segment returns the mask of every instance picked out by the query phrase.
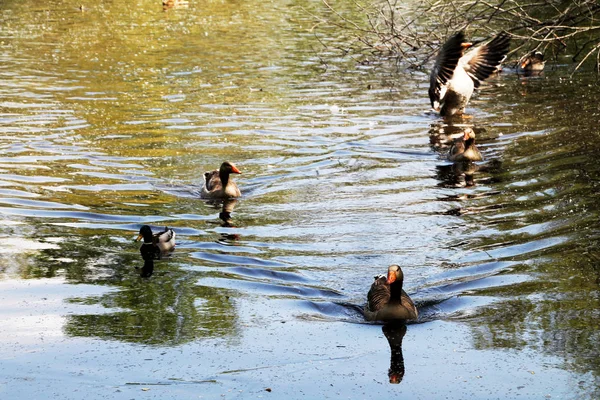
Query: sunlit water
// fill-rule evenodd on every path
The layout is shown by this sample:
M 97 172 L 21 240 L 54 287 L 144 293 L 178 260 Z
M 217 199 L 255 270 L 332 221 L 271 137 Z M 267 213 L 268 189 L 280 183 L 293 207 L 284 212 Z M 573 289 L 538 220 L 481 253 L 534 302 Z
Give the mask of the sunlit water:
M 582 398 L 598 395 L 599 352 L 598 203 L 599 98 L 594 76 L 583 73 L 570 79 L 565 65 L 525 80 L 508 71 L 485 86 L 468 108 L 485 161 L 477 164 L 471 179 L 445 159 L 439 135 L 454 132 L 429 110 L 426 72 L 394 73 L 384 66 L 360 66 L 335 59 L 316 42 L 309 13 L 291 2 L 217 2 L 163 10 L 160 4 L 141 0 L 134 4 L 84 4 L 84 11 L 69 3 L 10 2 L 1 6 L 0 69 L 0 149 L 0 273 L 0 357 L 6 366 L 0 376 L 0 393 L 43 398 L 45 390 L 68 399 L 96 396 L 155 398 L 252 397 L 272 395 L 359 398 L 396 393 L 400 388 L 387 385 L 390 350 L 403 345 L 406 373 L 400 389 L 411 398 L 467 397 Z M 420 308 L 421 320 L 386 345 L 380 326 L 365 324 L 359 311 L 373 278 L 393 263 L 403 266 L 406 288 Z M 203 171 L 217 168 L 223 160 L 233 161 L 244 173 L 235 177 L 243 192 L 226 223 L 218 217 L 222 208 L 199 199 Z M 156 263 L 151 278 L 141 278 L 139 244 L 133 241 L 141 224 L 172 227 L 177 233 L 177 251 Z M 400 364 L 392 353 L 392 370 Z

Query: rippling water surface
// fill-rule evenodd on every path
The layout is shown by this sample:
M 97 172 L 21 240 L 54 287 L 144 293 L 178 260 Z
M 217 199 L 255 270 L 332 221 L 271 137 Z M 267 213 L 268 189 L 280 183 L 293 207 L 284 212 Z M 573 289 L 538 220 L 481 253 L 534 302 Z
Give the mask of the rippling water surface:
M 426 72 L 405 73 L 336 59 L 316 42 L 336 43 L 335 33 L 314 32 L 313 19 L 298 1 L 254 2 L 214 1 L 163 10 L 158 2 L 85 3 L 83 11 L 69 2 L 4 2 L 0 7 L 0 172 L 0 358 L 0 392 L 9 397 L 47 398 L 48 393 L 63 398 L 251 398 L 271 395 L 292 398 L 385 398 L 402 393 L 409 398 L 593 398 L 599 395 L 599 289 L 598 168 L 600 111 L 597 80 L 585 71 L 571 78 L 565 65 L 552 67 L 541 77 L 524 79 L 509 71 L 490 81 L 471 102 L 468 110 L 485 160 L 467 171 L 445 160 L 444 136 L 455 132 L 428 110 Z M 372 278 L 393 263 L 403 266 L 406 288 L 421 309 L 420 323 L 395 331 L 364 323 L 360 311 Z M 243 194 L 226 222 L 219 218 L 221 206 L 198 199 L 203 172 L 218 167 L 223 160 L 233 161 L 244 172 L 236 178 Z M 177 234 L 177 251 L 156 263 L 151 278 L 140 278 L 139 245 L 133 241 L 142 224 L 173 227 Z M 404 378 L 400 386 L 388 385 L 388 372 L 401 367 Z M 303 5 L 322 13 L 320 1 Z

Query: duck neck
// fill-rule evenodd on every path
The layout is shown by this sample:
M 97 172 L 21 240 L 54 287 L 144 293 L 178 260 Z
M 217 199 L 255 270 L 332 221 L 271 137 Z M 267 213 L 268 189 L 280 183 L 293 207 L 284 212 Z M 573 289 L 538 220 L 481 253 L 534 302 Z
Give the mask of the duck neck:
M 390 300 L 398 300 L 398 302 L 401 298 L 402 288 L 402 281 L 396 281 L 390 285 Z
M 474 141 L 476 141 L 472 138 L 468 138 L 470 139 L 465 140 L 465 150 L 470 148 L 474 145 Z
M 219 174 L 221 182 L 223 187 L 226 187 L 229 181 L 229 173 L 225 171 L 220 171 Z

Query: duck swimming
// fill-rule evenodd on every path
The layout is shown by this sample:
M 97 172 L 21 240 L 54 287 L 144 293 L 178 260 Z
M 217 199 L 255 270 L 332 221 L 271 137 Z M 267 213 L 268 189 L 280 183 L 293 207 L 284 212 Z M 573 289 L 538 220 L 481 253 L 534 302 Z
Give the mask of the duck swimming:
M 230 173 L 241 174 L 241 171 L 232 163 L 225 161 L 221 165 L 219 170 L 208 171 L 204 173 L 204 183 L 201 192 L 201 198 L 208 199 L 217 199 L 236 198 L 241 196 L 241 193 L 235 182 L 230 177 Z
M 529 75 L 540 74 L 543 70 L 545 66 L 544 54 L 539 51 L 532 51 L 524 56 L 519 60 L 518 67 L 517 71 L 522 74 L 527 76 Z
M 466 42 L 464 32 L 460 31 L 454 35 L 445 43 L 437 56 L 430 78 L 429 96 L 433 109 L 440 112 L 441 116 L 449 116 L 462 114 L 473 93 L 474 89 L 479 87 L 482 82 L 496 71 L 508 52 L 510 43 L 510 36 L 504 32 L 500 33 L 487 43 L 477 47 L 465 54 L 465 50 L 473 46 L 473 43 Z
M 161 259 L 162 254 L 167 253 L 173 250 L 175 246 L 175 232 L 166 226 L 164 231 L 153 234 L 152 229 L 147 225 L 143 225 L 140 229 L 139 234 L 136 241 L 143 239 L 143 243 L 139 250 L 144 260 L 151 260 L 155 258 Z
M 470 128 L 465 128 L 463 137 L 457 138 L 450 149 L 448 155 L 448 159 L 451 161 L 480 161 L 483 159 L 480 152 L 475 145 L 475 132 Z
M 417 309 L 410 297 L 402 288 L 403 282 L 403 273 L 401 269 L 398 265 L 391 265 L 388 269 L 387 277 L 383 275 L 376 276 L 367 296 L 367 304 L 364 311 L 366 321 L 380 321 L 409 320 L 416 319 L 419 315 Z

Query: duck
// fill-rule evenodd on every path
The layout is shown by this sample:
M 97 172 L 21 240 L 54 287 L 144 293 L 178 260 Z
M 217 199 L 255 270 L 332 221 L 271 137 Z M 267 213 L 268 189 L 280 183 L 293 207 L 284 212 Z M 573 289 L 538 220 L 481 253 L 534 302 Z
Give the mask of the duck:
M 533 51 L 523 56 L 519 61 L 518 66 L 518 72 L 525 75 L 529 75 L 538 74 L 542 72 L 545 66 L 545 62 L 543 53 L 539 51 Z
M 448 159 L 451 161 L 479 161 L 483 160 L 482 156 L 475 144 L 475 132 L 470 128 L 466 128 L 462 137 L 455 139 L 453 144 L 450 149 L 448 155 Z
M 179 8 L 177 7 L 187 8 L 189 5 L 189 1 L 185 0 L 163 0 L 162 3 L 164 9 L 173 8 Z
M 367 304 L 364 310 L 364 316 L 367 321 L 387 321 L 410 320 L 417 319 L 418 315 L 417 309 L 414 303 L 407 293 L 402 288 L 404 276 L 401 268 L 397 265 L 392 265 L 388 267 L 387 276 L 383 274 L 375 277 L 375 280 L 370 289 L 367 296 Z
M 471 50 L 465 54 L 465 50 L 471 48 L 474 44 L 466 41 L 464 31 L 459 31 L 448 39 L 439 52 L 430 75 L 429 99 L 434 110 L 439 111 L 442 116 L 449 117 L 456 115 L 462 115 L 475 89 L 479 87 L 483 81 L 495 72 L 507 55 L 510 44 L 510 36 L 505 32 L 501 32 L 488 42 Z
M 219 170 L 208 171 L 204 173 L 204 183 L 201 192 L 201 198 L 208 199 L 219 199 L 236 198 L 241 196 L 241 192 L 235 182 L 230 177 L 230 173 L 241 174 L 241 172 L 232 162 L 225 161 L 221 165 Z
M 167 253 L 171 251 L 175 248 L 175 232 L 166 226 L 163 231 L 154 234 L 150 226 L 144 224 L 140 229 L 139 234 L 136 241 L 139 241 L 143 239 L 143 243 L 139 250 L 144 260 L 151 260 L 155 258 L 161 259 L 163 253 Z

